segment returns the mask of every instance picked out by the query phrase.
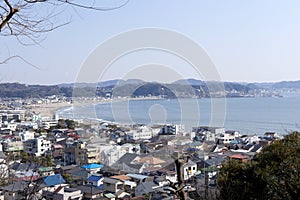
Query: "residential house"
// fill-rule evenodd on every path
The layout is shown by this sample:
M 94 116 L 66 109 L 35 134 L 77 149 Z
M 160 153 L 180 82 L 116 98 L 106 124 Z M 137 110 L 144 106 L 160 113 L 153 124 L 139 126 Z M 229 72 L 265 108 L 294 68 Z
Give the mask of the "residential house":
M 258 143 L 262 140 L 256 135 L 249 135 L 245 137 L 242 137 L 241 140 L 242 140 L 244 144 L 253 144 Z
M 54 171 L 52 167 L 39 167 L 38 170 L 39 175 L 43 177 L 50 176 L 50 175 L 54 175 Z
M 39 167 L 39 166 L 33 163 L 22 163 L 16 162 L 12 164 L 10 168 L 12 170 L 12 174 L 14 174 L 14 181 L 31 181 L 38 180 L 40 177 L 39 172 L 38 174 L 37 170 Z
M 110 149 L 106 149 L 103 151 L 101 151 L 101 163 L 103 163 L 105 165 L 110 167 L 116 164 L 117 162 L 124 154 L 129 153 L 136 153 L 136 149 L 137 149 L 136 145 L 130 144 L 125 144 L 121 146 L 119 145 L 115 145 L 111 148 Z
M 137 187 L 135 189 L 135 196 L 143 196 L 144 194 L 151 195 L 153 193 L 155 193 L 155 188 L 156 188 L 159 186 L 152 181 L 147 181 L 149 182 L 143 182 L 139 183 Z
M 42 196 L 46 199 L 49 200 L 80 200 L 83 198 L 83 194 L 80 189 L 74 188 L 69 188 L 68 186 L 64 186 L 60 185 L 60 186 L 52 188 L 47 190 L 43 190 Z
M 137 170 L 139 174 L 140 169 L 142 166 L 142 164 L 133 161 L 138 157 L 138 155 L 133 153 L 125 153 L 112 167 L 118 170 L 127 172 L 128 173 L 135 173 Z
M 101 188 L 99 187 L 103 188 L 103 178 L 104 180 L 103 176 L 99 175 L 92 175 L 88 177 L 87 180 L 87 184 L 85 185 L 89 185 L 91 186 Z
M 197 164 L 191 160 L 189 160 L 185 163 L 184 163 L 182 168 L 183 172 L 182 171 L 183 175 L 183 179 L 186 180 L 187 180 L 194 176 L 197 172 Z
M 135 160 L 135 162 L 142 164 L 145 164 L 146 167 L 143 170 L 143 172 L 146 172 L 155 171 L 161 168 L 165 163 L 167 162 L 159 158 L 152 156 L 145 156 L 143 157 L 137 157 Z M 136 173 L 140 173 L 142 172 L 138 172 Z
M 137 183 L 133 181 L 131 181 L 131 177 L 130 177 L 126 175 L 113 175 L 115 176 L 111 176 L 108 178 L 116 179 L 121 181 L 124 182 L 124 187 L 126 191 L 126 187 L 129 190 L 131 190 L 137 186 Z
M 100 172 L 101 168 L 105 165 L 94 163 L 90 163 L 92 164 L 87 164 L 82 166 L 81 168 L 85 169 L 89 174 L 94 174 L 98 172 Z
M 230 155 L 229 158 L 232 160 L 237 160 L 241 162 L 247 162 L 249 158 L 248 156 L 240 154 L 232 154 L 234 155 Z
M 174 171 L 166 171 L 165 170 L 164 175 L 166 179 L 167 180 L 173 183 L 176 183 L 178 179 L 177 178 L 177 173 Z
M 265 131 L 264 136 L 272 139 L 279 139 L 280 137 L 278 133 L 274 132 L 266 132 Z
M 214 135 L 225 133 L 225 129 L 224 127 L 220 127 L 204 126 L 197 126 L 199 127 L 194 127 L 192 128 L 192 132 L 195 132 L 196 134 L 206 132 L 210 132 L 216 134 Z
M 23 132 L 22 132 L 18 135 L 20 135 L 21 141 L 26 141 L 30 139 L 34 139 L 35 137 L 35 132 L 31 131 L 25 131 Z
M 96 188 L 98 187 L 93 187 L 85 185 L 80 185 L 82 186 L 78 186 L 77 189 L 79 189 L 83 194 L 83 199 L 99 199 L 103 198 L 103 196 L 104 190 L 102 189 Z
M 123 163 L 122 167 L 122 171 L 129 173 L 142 173 L 146 167 L 146 164 L 144 163 Z
M 63 169 L 64 173 L 63 174 L 69 178 L 67 179 L 69 184 L 78 185 L 83 185 L 86 181 L 87 179 L 90 175 L 87 170 L 84 169 L 80 167 L 72 167 L 72 168 L 64 170 Z
M 230 144 L 230 142 L 236 139 L 235 135 L 233 135 L 230 133 L 224 133 L 216 135 L 216 140 L 217 144 Z
M 4 199 L 5 200 L 20 200 L 24 199 L 24 196 L 28 196 L 27 193 L 30 189 L 29 182 L 19 181 L 21 182 L 15 182 L 11 184 L 0 188 L 1 192 L 3 193 Z M 39 193 L 34 193 L 33 195 L 32 193 L 31 199 L 35 199 L 34 196 L 37 199 L 41 198 L 40 197 Z
M 3 152 L 19 152 L 23 150 L 23 143 L 22 141 L 12 140 L 6 140 L 2 143 L 3 147 Z
M 53 175 L 49 175 L 51 176 L 44 177 L 43 181 L 46 187 L 51 187 L 63 184 L 67 183 L 66 182 L 63 177 L 59 174 L 55 174 Z
M 124 190 L 124 182 L 121 181 L 116 179 L 108 178 L 104 178 L 103 181 L 104 186 L 104 190 L 108 192 L 115 193 L 119 192 L 120 190 Z
M 150 177 L 145 175 L 139 174 L 134 174 L 128 173 L 130 174 L 126 174 L 126 176 L 130 177 L 133 181 L 137 183 L 144 182 Z

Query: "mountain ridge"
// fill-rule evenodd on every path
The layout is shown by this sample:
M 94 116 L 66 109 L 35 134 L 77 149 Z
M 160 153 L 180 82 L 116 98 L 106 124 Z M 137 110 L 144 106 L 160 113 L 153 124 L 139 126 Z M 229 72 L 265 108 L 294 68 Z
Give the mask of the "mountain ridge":
M 78 91 L 75 93 L 84 96 L 95 96 L 95 91 L 97 96 L 103 97 L 112 96 L 152 96 L 165 96 L 169 98 L 176 97 L 188 97 L 192 96 L 205 97 L 209 97 L 213 93 L 225 89 L 226 93 L 232 93 L 233 96 L 239 96 L 238 94 L 244 95 L 249 93 L 249 91 L 258 90 L 295 90 L 300 91 L 300 80 L 296 81 L 282 81 L 278 82 L 250 83 L 226 82 L 207 81 L 192 79 L 183 79 L 175 81 L 171 83 L 147 82 L 139 79 L 129 79 L 127 80 L 116 79 L 95 83 L 64 83 L 56 85 L 38 85 L 36 84 L 32 85 L 17 83 L 0 83 L 0 97 L 27 98 L 36 98 L 54 95 L 62 95 L 68 97 L 72 97 L 74 94 L 74 88 Z

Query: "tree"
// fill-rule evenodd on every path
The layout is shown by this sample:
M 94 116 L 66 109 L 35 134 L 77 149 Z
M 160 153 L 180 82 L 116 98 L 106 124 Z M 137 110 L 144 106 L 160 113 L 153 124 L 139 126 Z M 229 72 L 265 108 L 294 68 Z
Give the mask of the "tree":
M 220 199 L 234 199 L 238 198 L 245 199 L 299 199 L 300 193 L 300 132 L 294 132 L 284 137 L 282 140 L 277 140 L 265 148 L 259 153 L 254 156 L 253 160 L 244 163 L 230 160 L 224 163 L 218 177 L 218 185 L 220 188 Z
M 62 13 L 64 6 L 68 6 L 101 11 L 107 11 L 120 8 L 126 5 L 129 0 L 120 0 L 120 4 L 116 6 L 102 7 L 98 5 L 104 2 L 97 0 L 87 0 L 83 1 L 77 0 L 4 0 L 0 2 L 0 34 L 3 36 L 15 36 L 23 44 L 28 44 L 28 41 L 35 43 L 37 43 L 42 35 L 45 33 L 53 30 L 68 23 L 68 22 L 57 23 L 57 19 L 58 15 Z
M 256 155 L 253 160 L 254 174 L 256 178 L 255 182 L 252 184 L 256 184 L 260 190 L 260 196 L 264 197 L 265 199 L 269 199 L 271 197 L 274 199 L 299 199 L 300 195 L 300 132 L 294 132 L 286 136 L 282 140 L 274 141 L 271 145 L 266 147 L 261 153 Z

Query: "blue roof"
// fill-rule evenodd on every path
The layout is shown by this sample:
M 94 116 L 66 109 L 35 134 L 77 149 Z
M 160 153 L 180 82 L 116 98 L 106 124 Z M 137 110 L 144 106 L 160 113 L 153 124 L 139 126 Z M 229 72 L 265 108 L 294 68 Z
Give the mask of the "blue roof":
M 88 164 L 81 167 L 81 168 L 88 169 L 102 168 L 104 166 L 101 164 L 91 163 L 93 164 Z
M 87 180 L 90 181 L 96 182 L 102 179 L 104 177 L 100 176 L 92 175 L 90 177 L 89 176 Z
M 62 184 L 66 183 L 63 177 L 59 174 L 55 174 L 55 175 L 48 176 L 44 178 L 44 183 L 48 186 L 52 186 L 60 184 Z
M 239 144 L 239 141 L 237 140 L 233 140 L 229 143 L 234 144 Z

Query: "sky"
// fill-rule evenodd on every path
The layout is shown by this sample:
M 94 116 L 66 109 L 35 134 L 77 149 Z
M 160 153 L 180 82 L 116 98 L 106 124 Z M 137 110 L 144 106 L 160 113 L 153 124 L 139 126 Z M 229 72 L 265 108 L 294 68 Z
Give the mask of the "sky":
M 58 15 L 57 22 L 71 22 L 47 34 L 44 40 L 37 45 L 29 46 L 22 45 L 13 37 L 1 37 L 0 44 L 0 59 L 4 59 L 10 55 L 19 55 L 35 66 L 29 65 L 19 59 L 10 60 L 7 64 L 0 65 L 0 82 L 17 82 L 27 84 L 39 84 L 50 85 L 64 83 L 70 83 L 78 81 L 84 67 L 90 63 L 101 66 L 104 56 L 118 49 L 123 49 L 135 42 L 135 37 L 131 35 L 128 40 L 124 40 L 112 46 L 107 46 L 103 44 L 112 44 L 106 41 L 116 41 L 115 37 L 134 30 L 154 28 L 171 32 L 175 35 L 187 38 L 201 48 L 208 55 L 200 66 L 194 66 L 181 55 L 172 53 L 172 48 L 167 51 L 162 51 L 159 42 L 163 43 L 170 38 L 159 37 L 151 38 L 157 46 L 153 49 L 142 49 L 118 55 L 118 59 L 112 59 L 103 71 L 103 66 L 89 72 L 81 81 L 92 82 L 96 80 L 101 81 L 119 78 L 125 79 L 137 78 L 149 81 L 171 82 L 177 79 L 186 78 L 207 79 L 202 69 L 208 62 L 213 63 L 213 67 L 222 81 L 249 82 L 271 82 L 287 80 L 300 80 L 300 1 L 255 0 L 251 1 L 228 0 L 224 1 L 208 0 L 192 0 L 188 1 L 174 0 L 163 1 L 159 0 L 130 0 L 125 6 L 119 9 L 108 11 L 85 10 L 80 8 L 63 8 L 63 12 Z M 125 1 L 113 0 L 108 5 L 119 5 Z M 198 52 L 191 49 L 186 55 L 197 56 Z M 94 52 L 98 49 L 103 50 L 101 55 Z M 105 7 L 108 1 L 101 1 Z M 174 39 L 174 44 L 176 47 L 178 41 Z M 137 34 L 137 38 L 143 37 Z

